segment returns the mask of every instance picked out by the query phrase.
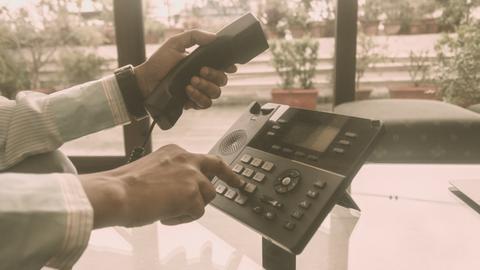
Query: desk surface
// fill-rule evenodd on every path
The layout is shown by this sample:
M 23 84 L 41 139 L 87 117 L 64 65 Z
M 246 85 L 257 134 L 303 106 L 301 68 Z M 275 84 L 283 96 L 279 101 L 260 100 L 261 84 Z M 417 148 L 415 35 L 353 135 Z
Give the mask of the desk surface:
M 365 165 L 354 180 L 352 187 L 353 196 L 362 210 L 361 214 L 337 206 L 298 259 L 298 269 L 370 269 L 391 269 L 395 270 L 430 269 L 480 269 L 480 257 L 478 252 L 480 244 L 480 216 L 447 190 L 449 180 L 461 178 L 467 179 L 480 178 L 480 166 L 448 165 Z M 252 270 L 261 269 L 261 237 L 210 206 L 200 221 L 180 226 L 168 227 L 157 224 L 133 230 L 119 229 L 106 229 L 95 231 L 92 235 L 89 247 L 74 269 L 79 270 L 114 269 L 169 269 L 173 270 L 200 269 Z

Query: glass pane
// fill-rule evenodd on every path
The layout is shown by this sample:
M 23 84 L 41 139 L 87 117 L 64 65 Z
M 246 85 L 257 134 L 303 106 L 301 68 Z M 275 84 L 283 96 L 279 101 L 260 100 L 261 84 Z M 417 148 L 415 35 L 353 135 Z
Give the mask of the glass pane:
M 369 0 L 362 0 L 360 4 L 359 28 L 357 58 L 357 99 L 376 99 L 381 98 L 443 100 L 443 101 L 466 107 L 480 102 L 480 61 L 480 51 L 477 46 L 480 36 L 478 29 L 478 11 L 479 1 L 446 1 L 424 0 L 419 1 Z
M 0 22 L 0 57 L 1 65 L 0 88 L 4 96 L 14 98 L 17 92 L 26 89 L 48 94 L 65 89 L 78 84 L 97 79 L 110 74 L 117 64 L 111 0 L 90 0 L 78 1 L 74 0 L 56 1 L 32 0 L 30 1 L 1 1 Z M 73 142 L 66 143 L 62 148 L 67 154 L 80 155 L 98 155 L 123 154 L 123 145 L 121 129 L 117 128 L 88 136 Z

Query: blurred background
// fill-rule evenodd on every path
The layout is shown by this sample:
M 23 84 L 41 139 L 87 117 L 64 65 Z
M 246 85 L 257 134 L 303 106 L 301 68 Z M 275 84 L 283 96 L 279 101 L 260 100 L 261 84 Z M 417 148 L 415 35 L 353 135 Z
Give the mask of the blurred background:
M 211 110 L 203 112 L 188 112 L 173 130 L 153 136 L 154 148 L 174 141 L 193 151 L 206 152 L 217 138 L 239 114 L 244 106 L 253 100 L 278 102 L 310 107 L 326 110 L 330 110 L 332 105 L 332 77 L 334 48 L 335 0 L 143 0 L 145 42 L 148 56 L 167 38 L 188 29 L 199 28 L 215 32 L 224 25 L 247 12 L 252 12 L 261 20 L 272 49 L 240 68 L 238 72 L 230 77 L 229 85 L 223 89 L 223 95 Z M 418 1 L 360 0 L 357 58 L 356 99 L 394 98 L 408 98 L 441 100 L 475 110 L 480 100 L 480 37 L 478 21 L 480 14 L 480 0 L 422 0 Z M 24 0 L 10 1 L 2 0 L 0 4 L 0 89 L 3 96 L 13 98 L 18 91 L 25 89 L 50 93 L 110 74 L 117 66 L 112 0 Z M 121 129 L 117 128 L 66 144 L 63 149 L 70 155 L 123 154 Z M 307 97 L 307 104 L 299 102 L 299 94 Z

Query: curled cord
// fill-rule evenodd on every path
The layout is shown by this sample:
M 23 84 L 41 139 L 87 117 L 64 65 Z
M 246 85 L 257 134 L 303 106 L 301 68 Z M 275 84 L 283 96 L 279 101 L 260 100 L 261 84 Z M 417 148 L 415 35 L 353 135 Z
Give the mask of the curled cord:
M 152 121 L 148 133 L 142 146 L 140 147 L 135 147 L 130 154 L 129 158 L 127 162 L 128 163 L 130 163 L 139 159 L 143 157 L 145 152 L 145 147 L 148 142 L 148 141 L 150 138 L 153 130 L 155 126 L 155 121 Z

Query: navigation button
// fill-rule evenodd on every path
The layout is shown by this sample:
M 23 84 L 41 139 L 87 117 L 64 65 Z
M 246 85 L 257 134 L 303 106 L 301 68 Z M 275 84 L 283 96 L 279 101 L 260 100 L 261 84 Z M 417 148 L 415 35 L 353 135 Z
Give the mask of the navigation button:
M 276 136 L 276 133 L 271 131 L 269 131 L 268 133 L 267 131 L 267 136 L 272 136 L 270 137 Z
M 247 178 L 251 178 L 255 172 L 255 171 L 249 168 L 247 168 L 243 171 L 242 176 L 245 176 Z
M 317 156 L 313 155 L 308 155 L 308 157 L 307 158 L 312 161 L 318 161 L 319 159 Z
M 277 145 L 273 145 L 272 144 L 271 149 L 277 151 L 281 150 L 281 146 Z
M 307 196 L 313 199 L 317 198 L 319 194 L 318 192 L 311 190 L 310 189 L 307 193 Z
M 293 150 L 289 148 L 283 148 L 282 151 L 284 153 L 289 154 L 293 153 Z
M 249 164 L 248 163 L 252 160 L 252 156 L 247 154 L 246 154 L 242 156 L 241 161 L 241 162 Z
M 295 151 L 295 156 L 299 157 L 303 157 L 302 158 L 306 156 L 306 154 L 304 152 L 298 151 L 296 153 Z
M 274 125 L 273 124 L 272 129 L 276 130 L 280 130 L 282 128 L 278 125 Z
M 253 212 L 255 212 L 257 214 L 262 214 L 264 210 L 263 207 L 259 206 L 255 206 L 252 208 Z
M 345 146 L 350 146 L 352 143 L 350 141 L 346 140 L 340 140 L 339 139 L 338 144 Z
M 311 205 L 311 203 L 310 202 L 305 200 L 305 201 L 300 202 L 298 205 L 300 207 L 304 209 L 309 209 Z
M 277 122 L 280 124 L 285 124 L 289 122 L 285 119 L 279 119 Z
M 275 213 L 271 212 L 266 212 L 264 215 L 264 216 L 266 219 L 271 220 L 275 219 L 276 215 Z
M 266 171 L 269 172 L 271 172 L 273 170 L 274 166 L 275 165 L 271 162 L 265 162 L 261 168 Z
M 233 167 L 232 171 L 237 174 L 239 174 L 243 171 L 244 167 L 242 165 L 238 164 L 237 164 Z
M 293 217 L 298 220 L 300 220 L 303 216 L 304 215 L 303 211 L 296 209 L 298 210 L 296 210 L 290 215 Z
M 252 162 L 249 164 L 255 167 L 260 167 L 262 165 L 263 161 L 263 160 L 258 158 L 254 158 Z
M 340 154 L 344 154 L 345 153 L 345 149 L 341 148 L 335 148 L 334 147 L 333 152 Z
M 322 180 L 317 180 L 314 184 L 315 187 L 321 189 L 325 188 L 326 184 L 327 185 L 326 181 Z
M 346 131 L 345 136 L 353 139 L 358 137 L 358 135 L 356 133 L 352 132 L 347 132 Z
M 295 229 L 296 224 L 290 221 L 287 221 L 284 225 L 283 227 L 286 229 L 291 231 Z

